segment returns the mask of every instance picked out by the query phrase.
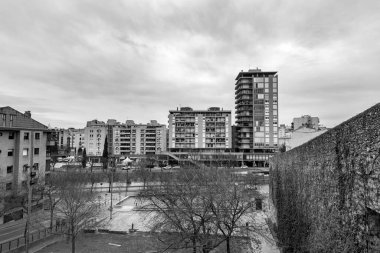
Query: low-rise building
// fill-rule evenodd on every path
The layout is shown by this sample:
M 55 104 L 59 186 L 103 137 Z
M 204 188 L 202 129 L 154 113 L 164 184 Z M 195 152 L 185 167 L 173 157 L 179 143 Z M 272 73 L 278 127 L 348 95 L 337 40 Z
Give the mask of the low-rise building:
M 296 130 L 300 128 L 305 127 L 314 129 L 318 129 L 319 125 L 319 118 L 317 117 L 312 117 L 309 115 L 303 115 L 303 116 L 296 118 L 293 119 L 293 124 L 292 122 L 293 128 L 293 130 Z
M 47 157 L 48 134 L 49 132 L 48 127 L 31 118 L 30 111 L 22 113 L 10 107 L 0 107 L 0 195 L 0 215 L 4 211 L 4 215 L 0 217 L 0 224 L 13 220 L 22 218 L 24 214 L 21 202 L 13 201 L 16 199 L 22 201 L 21 195 L 25 195 L 28 175 L 26 166 L 33 167 L 32 171 L 36 173 L 36 181 L 43 184 L 45 178 L 45 174 L 49 171 L 49 153 Z

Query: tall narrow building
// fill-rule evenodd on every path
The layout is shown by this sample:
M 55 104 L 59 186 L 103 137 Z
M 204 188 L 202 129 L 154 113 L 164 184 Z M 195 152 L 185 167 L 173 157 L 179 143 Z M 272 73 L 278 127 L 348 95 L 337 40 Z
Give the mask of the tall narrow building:
M 276 71 L 262 71 L 259 69 L 251 69 L 247 71 L 242 71 L 236 76 L 235 91 L 236 125 L 237 143 L 237 150 L 244 153 L 244 161 L 247 161 L 248 165 L 263 167 L 268 166 L 268 160 L 278 148 L 278 77 Z

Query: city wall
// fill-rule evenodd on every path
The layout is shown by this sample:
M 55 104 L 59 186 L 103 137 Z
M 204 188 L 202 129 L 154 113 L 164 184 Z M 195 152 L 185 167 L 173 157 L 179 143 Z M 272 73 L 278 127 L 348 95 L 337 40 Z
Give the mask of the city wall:
M 275 208 L 274 227 L 279 244 L 283 252 L 380 252 L 380 182 L 380 104 L 378 104 L 350 119 L 312 140 L 298 147 L 287 152 L 278 154 L 272 159 L 270 167 L 270 194 L 272 202 Z

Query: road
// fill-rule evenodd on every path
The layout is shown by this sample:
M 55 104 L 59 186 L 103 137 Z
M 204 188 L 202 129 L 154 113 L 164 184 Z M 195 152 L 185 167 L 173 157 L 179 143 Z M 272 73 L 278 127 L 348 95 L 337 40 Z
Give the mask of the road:
M 23 236 L 25 232 L 25 229 L 26 219 L 21 219 L 23 220 L 14 221 L 0 225 L 0 243 L 1 243 L 14 239 L 16 239 Z M 44 227 L 48 227 L 49 221 L 46 220 L 42 221 L 40 217 L 36 217 L 33 219 L 32 217 L 30 233 L 31 232 L 32 233 Z

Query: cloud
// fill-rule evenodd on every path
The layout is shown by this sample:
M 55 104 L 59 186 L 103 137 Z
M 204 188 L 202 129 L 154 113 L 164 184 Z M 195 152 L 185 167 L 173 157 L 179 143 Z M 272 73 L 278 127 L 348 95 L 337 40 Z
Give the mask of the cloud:
M 168 111 L 180 105 L 201 109 L 213 106 L 219 106 L 234 111 L 234 80 L 239 70 L 257 67 L 266 70 L 277 70 L 279 74 L 280 123 L 290 124 L 292 118 L 305 114 L 319 116 L 326 125 L 333 126 L 354 115 L 340 111 L 357 112 L 375 104 L 380 91 L 379 80 L 380 51 L 378 30 L 380 26 L 377 16 L 380 9 L 380 3 L 374 0 L 367 1 L 365 5 L 353 0 L 332 2 L 327 0 L 313 1 L 247 0 L 235 1 L 219 0 L 177 1 L 173 0 L 153 1 L 144 0 L 124 1 L 36 1 L 8 1 L 0 2 L 0 101 L 3 106 L 9 105 L 20 110 L 30 110 L 41 123 L 64 127 L 83 127 L 88 120 L 114 118 L 123 121 L 128 118 L 140 122 L 156 119 L 163 123 L 167 122 Z

